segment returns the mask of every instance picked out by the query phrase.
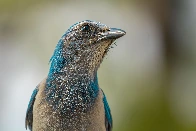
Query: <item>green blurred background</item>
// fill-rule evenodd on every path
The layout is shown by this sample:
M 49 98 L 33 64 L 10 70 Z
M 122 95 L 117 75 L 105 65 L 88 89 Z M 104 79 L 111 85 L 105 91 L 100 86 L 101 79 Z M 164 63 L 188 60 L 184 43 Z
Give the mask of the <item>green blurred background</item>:
M 128 34 L 117 41 L 117 46 L 110 50 L 99 70 L 99 78 L 100 86 L 105 92 L 112 111 L 114 123 L 114 131 L 196 131 L 196 0 L 130 0 L 107 0 L 58 0 L 54 1 L 50 0 L 0 0 L 0 131 L 25 131 L 24 123 L 26 110 L 32 91 L 41 80 L 46 77 L 49 69 L 49 60 L 59 39 L 66 30 L 73 24 L 79 21 L 88 19 L 92 20 L 99 21 L 109 26 L 124 29 Z

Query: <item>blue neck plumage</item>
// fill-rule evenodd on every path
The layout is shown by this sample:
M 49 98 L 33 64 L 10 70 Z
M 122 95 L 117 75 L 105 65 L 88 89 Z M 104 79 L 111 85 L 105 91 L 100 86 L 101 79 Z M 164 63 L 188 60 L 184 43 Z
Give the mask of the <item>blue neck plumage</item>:
M 63 50 L 63 43 L 64 45 L 63 41 L 63 37 L 66 35 L 63 35 L 61 39 L 59 41 L 56 47 L 53 55 L 50 60 L 51 64 L 49 72 L 49 76 L 50 76 L 55 73 L 60 72 L 61 69 L 65 66 L 66 66 L 67 62 L 65 58 L 63 56 L 63 52 L 62 54 Z

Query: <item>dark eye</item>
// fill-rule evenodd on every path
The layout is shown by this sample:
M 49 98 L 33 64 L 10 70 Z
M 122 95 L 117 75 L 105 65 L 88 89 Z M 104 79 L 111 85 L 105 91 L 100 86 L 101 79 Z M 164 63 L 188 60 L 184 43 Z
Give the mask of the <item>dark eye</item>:
M 88 25 L 84 25 L 81 29 L 82 31 L 86 31 L 85 32 L 90 30 L 90 26 Z

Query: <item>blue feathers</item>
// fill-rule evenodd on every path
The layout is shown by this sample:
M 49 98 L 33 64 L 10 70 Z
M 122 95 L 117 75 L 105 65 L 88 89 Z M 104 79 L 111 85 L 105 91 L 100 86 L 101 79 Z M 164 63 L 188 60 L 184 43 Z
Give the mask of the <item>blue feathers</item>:
M 98 83 L 98 79 L 97 75 L 96 75 L 93 82 L 92 81 L 90 86 L 93 92 L 92 93 L 92 98 L 96 98 L 98 96 L 99 88 Z
M 104 98 L 103 96 L 103 100 L 105 112 L 105 115 L 108 122 L 111 127 L 112 125 L 112 118 L 110 108 L 105 95 L 103 91 Z
M 63 48 L 64 44 L 63 40 L 64 36 L 65 38 L 66 32 L 61 38 L 58 43 L 56 47 L 53 55 L 50 60 L 51 64 L 50 71 L 49 70 L 49 75 L 53 75 L 51 74 L 58 72 L 62 69 L 66 62 L 65 58 L 63 56 Z
M 36 94 L 37 96 L 38 88 L 35 88 L 32 94 L 28 105 L 27 112 L 32 111 L 32 106 L 35 100 Z
M 27 130 L 27 125 L 31 131 L 32 130 L 33 116 L 33 107 L 37 93 L 38 93 L 38 86 L 39 86 L 38 84 L 37 88 L 35 88 L 31 96 L 28 106 L 26 114 L 25 125 Z

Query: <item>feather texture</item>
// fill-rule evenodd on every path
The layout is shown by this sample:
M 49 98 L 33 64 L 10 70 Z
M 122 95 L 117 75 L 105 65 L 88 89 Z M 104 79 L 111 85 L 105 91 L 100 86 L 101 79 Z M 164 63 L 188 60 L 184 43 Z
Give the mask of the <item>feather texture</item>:
M 110 48 L 111 44 L 117 39 L 126 34 L 123 30 L 114 28 L 110 28 L 102 23 L 88 20 L 85 21 L 79 22 L 70 27 L 61 38 L 58 43 L 56 47 L 53 55 L 50 60 L 51 64 L 50 69 L 48 75 L 36 88 L 33 92 L 27 109 L 25 126 L 30 128 L 31 131 L 42 131 L 40 130 L 49 131 L 112 131 L 112 118 L 110 109 L 104 93 L 99 87 L 98 82 L 97 71 L 104 57 Z

